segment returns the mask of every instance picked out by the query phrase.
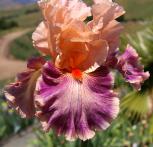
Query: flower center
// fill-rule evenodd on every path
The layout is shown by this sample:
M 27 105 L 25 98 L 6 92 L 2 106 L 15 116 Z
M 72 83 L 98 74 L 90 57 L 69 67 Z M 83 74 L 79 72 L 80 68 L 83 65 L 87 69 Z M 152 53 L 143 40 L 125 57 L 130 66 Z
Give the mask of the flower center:
M 82 80 L 82 71 L 79 69 L 73 69 L 72 72 L 73 77 L 77 80 L 83 81 Z

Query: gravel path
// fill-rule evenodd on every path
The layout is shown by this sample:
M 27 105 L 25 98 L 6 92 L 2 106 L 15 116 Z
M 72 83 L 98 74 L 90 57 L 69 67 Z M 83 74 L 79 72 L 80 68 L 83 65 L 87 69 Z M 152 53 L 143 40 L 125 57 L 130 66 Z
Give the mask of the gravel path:
M 21 36 L 29 31 L 30 30 L 23 30 L 25 31 L 14 32 L 6 35 L 0 38 L 0 80 L 8 79 L 9 78 L 13 77 L 19 72 L 25 69 L 26 65 L 26 63 L 22 61 L 17 60 L 9 58 L 9 47 L 12 41 Z
M 10 33 L 0 38 L 0 80 L 3 80 L 8 79 L 14 77 L 15 77 L 16 74 L 26 69 L 26 63 L 22 61 L 10 58 L 9 52 L 10 46 L 10 45 L 15 39 L 20 37 L 25 34 L 30 30 L 28 28 L 27 30 Z M 25 131 L 24 131 L 21 133 L 13 136 L 1 143 L 0 142 L 0 147 L 29 147 L 29 142 L 31 142 L 34 138 L 35 140 L 35 136 L 32 130 L 32 128 L 29 128 Z

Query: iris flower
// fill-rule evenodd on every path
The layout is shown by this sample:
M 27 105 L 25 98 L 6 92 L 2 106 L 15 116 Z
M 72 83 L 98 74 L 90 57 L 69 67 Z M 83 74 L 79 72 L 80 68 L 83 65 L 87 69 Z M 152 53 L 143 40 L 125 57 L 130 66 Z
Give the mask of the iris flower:
M 144 72 L 143 67 L 140 63 L 138 55 L 132 46 L 128 45 L 123 54 L 120 54 L 118 49 L 119 45 L 119 37 L 123 29 L 122 25 L 115 20 L 125 13 L 124 9 L 116 3 L 112 2 L 112 0 L 94 0 L 92 7 L 87 6 L 85 3 L 79 0 L 40 0 L 38 3 L 43 13 L 44 19 L 36 29 L 32 36 L 34 47 L 42 53 L 42 56 L 48 56 L 52 57 L 48 60 L 43 59 L 43 57 L 32 58 L 28 62 L 26 71 L 18 74 L 16 82 L 8 85 L 5 89 L 5 95 L 10 106 L 16 110 L 22 117 L 26 118 L 37 117 L 41 122 L 44 131 L 49 131 L 51 128 L 55 130 L 58 135 L 65 135 L 67 140 L 74 140 L 78 138 L 82 140 L 90 139 L 95 136 L 95 131 L 104 130 L 109 127 L 110 123 L 117 117 L 119 110 L 119 101 L 118 94 L 113 91 L 113 85 L 114 81 L 111 73 L 112 69 L 116 69 L 122 74 L 126 81 L 130 83 L 133 87 L 140 91 L 141 85 L 149 76 L 149 72 Z M 92 19 L 91 21 L 87 21 L 88 18 Z

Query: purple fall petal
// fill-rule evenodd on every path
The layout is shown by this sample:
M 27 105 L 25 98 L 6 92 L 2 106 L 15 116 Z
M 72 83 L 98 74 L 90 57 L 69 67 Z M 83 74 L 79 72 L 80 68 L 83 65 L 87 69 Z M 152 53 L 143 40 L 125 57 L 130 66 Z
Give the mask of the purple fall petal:
M 35 100 L 38 111 L 37 110 L 36 116 L 41 120 L 44 130 L 47 131 L 51 128 L 55 129 L 58 135 L 64 134 L 67 140 L 73 140 L 79 138 L 82 140 L 86 140 L 91 138 L 95 135 L 95 131 L 100 129 L 105 130 L 110 124 L 113 119 L 117 116 L 119 109 L 119 100 L 116 95 L 112 90 L 112 78 L 107 68 L 105 67 L 101 67 L 94 72 L 88 75 L 83 73 L 82 81 L 77 80 L 69 73 L 62 74 L 59 70 L 54 67 L 50 62 L 49 62 L 44 65 L 43 76 L 39 78 L 36 88 L 36 96 Z
M 36 70 L 41 68 L 42 66 L 43 65 L 44 65 L 46 61 L 45 62 L 44 58 L 40 57 L 33 57 L 29 59 L 27 63 L 27 68 Z
M 23 118 L 29 118 L 33 117 L 35 113 L 34 100 L 34 92 L 36 84 L 36 82 L 41 73 L 40 68 L 38 69 L 38 64 L 39 66 L 44 64 L 41 64 L 43 60 L 42 58 L 33 58 L 28 61 L 28 67 L 27 71 L 20 73 L 17 75 L 17 79 L 15 83 L 12 83 L 6 86 L 5 89 L 4 93 L 7 100 L 10 106 L 16 110 Z M 35 69 L 34 67 L 35 64 Z
M 142 89 L 141 88 L 141 85 L 145 80 L 149 78 L 149 72 L 144 72 L 144 67 L 140 64 L 139 57 L 135 49 L 129 45 L 128 45 L 125 51 L 119 58 L 119 59 L 117 67 L 118 69 L 122 74 L 126 80 L 128 82 L 135 88 L 138 90 Z
M 106 60 L 105 65 L 106 66 L 111 68 L 115 68 L 118 62 L 117 56 L 119 52 L 119 51 L 117 48 L 115 51 L 111 53 L 110 51 L 109 53 Z

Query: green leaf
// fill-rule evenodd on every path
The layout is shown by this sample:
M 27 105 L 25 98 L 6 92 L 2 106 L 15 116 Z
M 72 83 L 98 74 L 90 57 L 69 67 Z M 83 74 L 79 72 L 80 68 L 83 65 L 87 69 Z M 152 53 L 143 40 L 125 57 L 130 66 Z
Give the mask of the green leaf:
M 121 100 L 121 111 L 125 112 L 128 115 L 130 115 L 130 117 L 136 119 L 136 117 L 138 118 L 143 116 L 147 114 L 150 110 L 150 97 L 146 91 L 146 93 L 138 92 L 134 92 L 136 91 L 130 93 Z

